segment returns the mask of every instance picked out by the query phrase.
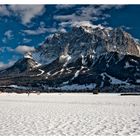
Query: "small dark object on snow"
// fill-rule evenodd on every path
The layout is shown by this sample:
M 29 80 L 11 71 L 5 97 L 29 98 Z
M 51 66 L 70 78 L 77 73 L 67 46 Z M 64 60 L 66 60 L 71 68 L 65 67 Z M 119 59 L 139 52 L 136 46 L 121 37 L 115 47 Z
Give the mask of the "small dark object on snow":
M 93 94 L 98 94 L 98 90 L 93 90 Z
M 140 93 L 123 93 L 119 95 L 124 96 L 132 96 L 130 95 L 135 96 L 133 95 L 139 96 L 140 94 Z

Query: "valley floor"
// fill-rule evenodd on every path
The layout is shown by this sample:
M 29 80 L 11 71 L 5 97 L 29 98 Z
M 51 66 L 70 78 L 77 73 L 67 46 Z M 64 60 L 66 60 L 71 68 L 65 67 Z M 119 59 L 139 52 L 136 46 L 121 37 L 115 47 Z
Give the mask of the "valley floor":
M 68 94 L 52 93 L 50 94 L 39 94 L 41 95 L 32 94 L 29 96 L 26 94 L 19 95 L 17 94 L 10 94 L 2 93 L 0 96 L 0 135 L 83 135 L 129 135 L 140 135 L 140 96 L 119 96 L 119 94 L 101 94 L 97 95 L 76 93 Z

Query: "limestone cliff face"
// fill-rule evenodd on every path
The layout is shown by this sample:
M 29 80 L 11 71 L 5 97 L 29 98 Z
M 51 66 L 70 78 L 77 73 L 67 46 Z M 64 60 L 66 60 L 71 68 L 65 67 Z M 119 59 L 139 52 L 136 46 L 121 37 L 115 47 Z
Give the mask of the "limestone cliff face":
M 39 48 L 33 55 L 34 59 L 36 59 L 41 63 L 49 63 L 58 58 L 60 54 L 64 51 L 64 50 L 67 45 L 69 52 L 68 52 L 72 57 L 74 61 L 76 57 L 77 59 L 81 54 L 86 55 L 90 52 L 94 53 L 94 56 L 98 56 L 103 54 L 101 53 L 112 52 L 117 52 L 124 55 L 128 54 L 138 56 L 140 56 L 140 45 L 131 35 L 120 28 L 116 28 L 114 29 L 101 27 L 103 28 L 98 27 L 98 26 L 94 28 L 86 26 L 82 26 L 78 27 L 73 27 L 70 31 L 65 33 L 61 32 L 56 33 L 50 37 L 47 38 L 44 42 Z

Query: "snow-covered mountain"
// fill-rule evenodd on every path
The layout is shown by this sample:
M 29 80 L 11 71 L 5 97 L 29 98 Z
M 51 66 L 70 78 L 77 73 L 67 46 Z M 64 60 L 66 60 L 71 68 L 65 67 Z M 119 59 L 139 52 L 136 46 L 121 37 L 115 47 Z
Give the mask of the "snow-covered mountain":
M 0 85 L 5 86 L 14 85 L 30 87 L 33 91 L 34 89 L 44 91 L 52 90 L 59 91 L 91 91 L 95 89 L 102 91 L 114 92 L 125 91 L 140 91 L 140 46 L 139 42 L 121 28 L 114 28 L 116 29 L 101 27 L 103 26 L 74 26 L 70 31 L 66 32 L 59 32 L 47 38 L 44 42 L 35 52 L 26 54 L 23 58 L 18 61 L 11 67 L 7 69 L 0 71 L 0 79 L 4 80 L 0 84 Z
M 38 60 L 45 63 L 49 63 L 59 57 L 66 47 L 68 48 L 68 52 L 71 56 L 73 60 L 81 55 L 85 55 L 89 53 L 94 57 L 94 56 L 98 56 L 106 52 L 117 52 L 124 55 L 128 54 L 138 56 L 140 56 L 140 45 L 131 35 L 119 28 L 111 29 L 113 28 L 106 28 L 98 26 L 93 27 L 85 26 L 77 26 L 72 28 L 72 30 L 66 33 L 62 32 L 58 33 L 56 33 L 45 40 L 44 44 L 39 48 L 37 53 L 34 53 L 34 59 L 38 58 Z

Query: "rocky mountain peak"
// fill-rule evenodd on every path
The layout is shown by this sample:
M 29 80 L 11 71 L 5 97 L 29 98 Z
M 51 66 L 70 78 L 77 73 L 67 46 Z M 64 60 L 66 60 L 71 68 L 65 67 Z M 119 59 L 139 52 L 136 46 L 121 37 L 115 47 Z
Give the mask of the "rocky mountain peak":
M 22 76 L 21 83 L 28 86 L 38 87 L 44 90 L 49 87 L 57 88 L 60 87 L 59 90 L 65 89 L 73 85 L 76 87 L 83 87 L 79 90 L 83 89 L 86 90 L 98 88 L 103 91 L 106 88 L 110 90 L 118 90 L 118 86 L 124 86 L 129 89 L 128 85 L 132 85 L 135 86 L 140 84 L 140 46 L 139 42 L 121 28 L 115 28 L 115 29 L 98 26 L 76 26 L 66 33 L 62 32 L 56 33 L 50 37 L 46 39 L 42 45 L 34 52 L 25 54 L 25 56 L 14 64 L 13 66 L 5 70 L 0 72 L 3 77 L 9 76 L 12 84 L 17 82 L 12 78 L 15 77 Z M 136 89 L 140 90 L 139 88 Z
M 24 58 L 28 58 L 32 59 L 32 54 L 33 53 L 29 52 L 25 54 L 24 53 Z
M 40 58 L 44 58 L 43 59 L 39 61 L 45 63 L 49 63 L 58 58 L 59 56 L 67 45 L 68 43 L 69 45 L 68 49 L 69 51 L 69 55 L 70 55 L 75 58 L 74 59 L 79 57 L 81 53 L 86 55 L 89 51 L 89 50 L 93 50 L 97 56 L 101 55 L 102 53 L 109 52 L 117 52 L 123 54 L 129 54 L 133 55 L 138 56 L 140 55 L 139 51 L 140 46 L 138 42 L 128 33 L 126 32 L 121 28 L 114 28 L 116 29 L 101 27 L 103 26 L 74 26 L 71 31 L 64 33 L 58 32 L 60 33 L 55 33 L 51 38 L 47 38 L 42 46 L 44 47 L 39 50 L 38 54 Z

